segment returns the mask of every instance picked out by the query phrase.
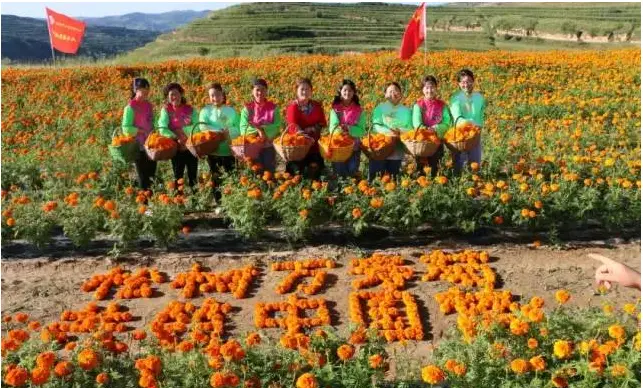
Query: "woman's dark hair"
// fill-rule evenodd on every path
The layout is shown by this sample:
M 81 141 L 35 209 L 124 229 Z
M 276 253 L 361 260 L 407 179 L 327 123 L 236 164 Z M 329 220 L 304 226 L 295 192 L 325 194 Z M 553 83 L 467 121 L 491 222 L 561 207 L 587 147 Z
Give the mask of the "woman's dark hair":
M 402 88 L 398 82 L 391 82 L 387 84 L 385 88 L 385 92 L 390 86 L 394 86 L 401 92 L 399 93 L 404 93 L 403 92 Z
M 431 83 L 436 87 L 438 86 L 438 82 L 437 78 L 432 75 L 430 75 L 422 78 L 421 85 L 422 89 L 427 83 Z
M 299 78 L 296 82 L 296 89 L 300 87 L 298 86 L 304 85 L 304 84 L 309 86 L 312 90 L 312 87 L 313 89 L 312 82 L 309 78 Z
M 461 81 L 463 77 L 467 76 L 471 77 L 472 80 L 476 80 L 472 71 L 468 69 L 461 69 L 457 74 L 457 78 L 459 83 Z
M 131 94 L 131 98 L 132 100 L 135 96 L 138 89 L 145 88 L 149 89 L 150 85 L 147 79 L 138 77 L 133 79 Z
M 359 106 L 360 105 L 359 100 L 358 94 L 357 93 L 357 89 L 355 84 L 352 80 L 344 79 L 339 87 L 338 87 L 336 96 L 335 96 L 333 101 L 333 105 L 338 104 L 342 102 L 341 92 L 344 86 L 348 85 L 352 89 L 354 93 L 353 95 L 352 102 Z
M 210 83 L 207 87 L 207 89 L 208 91 L 212 89 L 219 91 L 223 94 L 223 103 L 226 104 L 227 104 L 227 96 L 220 83 Z
M 175 82 L 167 84 L 163 90 L 164 96 L 167 100 L 167 97 L 170 91 L 175 90 L 179 92 L 181 96 L 181 104 L 185 104 L 188 102 L 187 101 L 184 96 L 185 91 L 179 83 L 173 83 Z
M 267 89 L 268 89 L 268 85 L 266 80 L 261 78 L 256 78 L 258 79 L 254 79 L 252 84 L 253 88 L 259 86 L 261 86 Z

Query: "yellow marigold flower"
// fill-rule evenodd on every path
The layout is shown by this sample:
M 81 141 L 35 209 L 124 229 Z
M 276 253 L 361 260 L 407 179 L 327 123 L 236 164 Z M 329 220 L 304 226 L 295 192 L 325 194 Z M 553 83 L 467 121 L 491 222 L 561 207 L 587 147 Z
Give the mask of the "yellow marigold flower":
M 530 365 L 526 360 L 522 359 L 519 358 L 514 360 L 510 363 L 510 367 L 513 372 L 520 375 L 529 372 Z
M 614 377 L 621 377 L 626 375 L 628 371 L 627 367 L 625 365 L 621 364 L 615 364 L 617 365 L 613 365 L 610 369 L 611 375 Z
M 623 309 L 627 314 L 632 315 L 633 315 L 636 310 L 636 305 L 634 304 L 628 303 L 623 306 Z
M 539 371 L 544 371 L 546 367 L 546 363 L 544 357 L 542 356 L 535 356 L 530 359 L 529 361 L 530 367 L 535 371 L 541 372 Z
M 430 365 L 423 367 L 421 372 L 423 381 L 430 384 L 437 384 L 443 382 L 445 379 L 445 373 L 438 367 L 434 365 Z
M 612 315 L 613 311 L 614 311 L 614 307 L 610 305 L 604 305 L 603 308 L 604 313 L 607 315 Z
M 642 350 L 641 349 L 641 332 L 639 331 L 634 337 L 633 341 L 634 345 L 634 348 L 638 351 Z
M 568 291 L 564 290 L 558 290 L 557 292 L 556 290 L 555 297 L 556 301 L 561 305 L 566 303 L 570 298 L 571 297 Z
M 570 357 L 573 351 L 573 349 L 572 345 L 569 341 L 559 340 L 554 343 L 554 348 L 553 352 L 556 357 L 560 359 L 566 359 Z
M 549 333 L 548 329 L 544 327 L 541 327 L 539 331 L 540 335 L 543 337 L 547 337 Z

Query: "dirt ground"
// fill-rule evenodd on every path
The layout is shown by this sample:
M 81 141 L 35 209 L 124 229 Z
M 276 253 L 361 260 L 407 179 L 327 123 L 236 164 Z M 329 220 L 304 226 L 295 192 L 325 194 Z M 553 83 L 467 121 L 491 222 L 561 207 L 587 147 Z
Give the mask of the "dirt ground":
M 341 266 L 330 270 L 330 280 L 320 293 L 313 297 L 328 299 L 334 325 L 342 332 L 348 329 L 348 294 L 351 290 L 351 281 L 357 278 L 348 273 L 350 258 L 364 257 L 370 253 L 340 246 L 326 245 L 279 252 L 231 253 L 134 253 L 116 262 L 106 256 L 20 259 L 2 260 L 1 294 L 1 315 L 24 311 L 44 323 L 57 318 L 64 309 L 79 309 L 92 299 L 92 294 L 80 291 L 80 285 L 93 274 L 105 272 L 117 264 L 128 270 L 143 266 L 156 267 L 171 279 L 179 272 L 188 271 L 191 263 L 197 261 L 214 271 L 238 268 L 252 262 L 261 268 L 261 274 L 254 282 L 246 299 L 237 300 L 230 294 L 211 293 L 207 295 L 235 306 L 227 333 L 235 335 L 255 330 L 253 320 L 253 307 L 258 302 L 280 301 L 286 298 L 277 294 L 274 289 L 288 272 L 271 272 L 268 265 L 273 261 L 324 257 L 335 258 Z M 563 287 L 572 293 L 571 306 L 599 306 L 608 302 L 620 306 L 628 302 L 636 302 L 640 297 L 640 291 L 617 287 L 605 296 L 596 296 L 592 276 L 598 263 L 587 257 L 588 253 L 599 253 L 620 261 L 640 271 L 640 240 L 611 245 L 601 242 L 590 244 L 568 245 L 564 250 L 550 247 L 531 248 L 525 245 L 503 244 L 480 247 L 464 245 L 456 247 L 488 250 L 492 258 L 491 265 L 499 275 L 502 287 L 521 297 L 524 302 L 536 294 L 544 297 L 549 307 L 553 306 L 553 293 Z M 445 282 L 422 282 L 420 278 L 426 267 L 417 259 L 420 255 L 433 249 L 453 249 L 453 247 L 438 244 L 396 248 L 382 251 L 402 255 L 417 272 L 407 288 L 416 297 L 424 323 L 425 340 L 418 342 L 409 341 L 404 348 L 397 344 L 392 348 L 417 359 L 428 354 L 432 345 L 438 341 L 455 322 L 455 315 L 444 316 L 439 310 L 433 295 L 448 288 Z M 144 327 L 170 300 L 183 299 L 166 283 L 159 286 L 157 296 L 150 299 L 120 300 L 120 304 L 127 306 L 136 319 L 131 326 Z M 267 329 L 264 333 L 277 337 L 280 329 Z M 197 306 L 203 298 L 197 298 L 193 301 Z M 109 300 L 98 303 L 104 307 Z

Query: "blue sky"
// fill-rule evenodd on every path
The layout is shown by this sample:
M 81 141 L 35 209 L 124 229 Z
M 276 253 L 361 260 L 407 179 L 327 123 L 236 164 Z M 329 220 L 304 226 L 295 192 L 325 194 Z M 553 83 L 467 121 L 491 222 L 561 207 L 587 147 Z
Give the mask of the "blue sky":
M 160 1 L 150 2 L 12 2 L 2 1 L 0 4 L 0 13 L 4 15 L 16 15 L 25 17 L 44 18 L 45 7 L 48 7 L 55 11 L 71 16 L 82 17 L 97 17 L 126 14 L 134 12 L 153 13 L 159 13 L 177 10 L 214 10 L 223 8 L 240 2 L 164 2 Z M 400 2 L 407 4 L 421 4 L 421 2 Z M 427 2 L 428 5 L 433 4 L 440 4 Z
M 220 9 L 238 3 L 236 2 L 217 3 L 209 2 L 122 2 L 79 2 L 75 3 L 71 2 L 7 2 L 3 1 L 0 5 L 0 12 L 4 15 L 14 15 L 27 17 L 44 18 L 45 6 L 57 12 L 65 14 L 69 16 L 86 17 L 97 17 L 126 14 L 134 12 L 153 13 L 160 13 L 178 10 L 195 10 L 195 11 Z

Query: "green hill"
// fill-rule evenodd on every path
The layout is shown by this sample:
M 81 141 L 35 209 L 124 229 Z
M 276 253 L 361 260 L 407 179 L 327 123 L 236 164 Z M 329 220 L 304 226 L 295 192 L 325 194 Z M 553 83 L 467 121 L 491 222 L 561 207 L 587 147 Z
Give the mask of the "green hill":
M 39 62 L 51 60 L 50 40 L 45 19 L 28 18 L 9 15 L 2 15 L 1 20 L 2 27 L 1 36 L 1 44 L 2 58 L 5 64 L 8 58 L 11 62 Z M 84 38 L 78 53 L 78 57 L 93 58 L 101 58 L 110 57 L 127 52 L 152 41 L 158 36 L 160 32 L 150 31 L 133 30 L 120 27 L 87 26 Z M 68 55 L 56 52 L 57 59 Z
M 145 30 L 165 32 L 171 31 L 196 19 L 206 17 L 211 11 L 194 11 L 189 10 L 185 11 L 173 11 L 155 14 L 153 13 L 142 13 L 138 12 L 121 15 L 100 17 L 84 18 L 79 18 L 86 22 L 88 26 L 102 26 L 119 27 L 138 30 Z
M 286 53 L 333 53 L 397 49 L 405 26 L 416 7 L 412 5 L 377 3 L 338 4 L 326 3 L 247 3 L 212 12 L 208 17 L 196 20 L 170 33 L 159 36 L 156 41 L 136 50 L 124 57 L 122 61 L 130 61 L 199 55 L 217 57 L 242 56 L 257 56 Z M 611 36 L 624 40 L 627 33 L 631 39 L 640 39 L 640 3 L 478 3 L 474 5 L 452 4 L 427 8 L 428 39 L 427 44 L 430 50 L 459 49 L 463 50 L 514 49 L 542 49 L 587 47 L 587 43 L 574 41 L 578 31 L 587 36 Z M 557 41 L 538 38 L 545 33 L 568 37 L 570 41 Z

